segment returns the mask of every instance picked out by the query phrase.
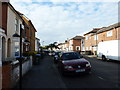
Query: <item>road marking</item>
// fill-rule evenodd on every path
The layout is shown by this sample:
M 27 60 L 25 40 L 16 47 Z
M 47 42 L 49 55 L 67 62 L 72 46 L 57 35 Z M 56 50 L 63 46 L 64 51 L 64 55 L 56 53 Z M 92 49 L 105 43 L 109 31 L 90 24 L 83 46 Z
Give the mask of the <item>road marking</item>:
M 104 79 L 102 77 L 98 76 L 98 78 L 102 79 L 103 81 Z

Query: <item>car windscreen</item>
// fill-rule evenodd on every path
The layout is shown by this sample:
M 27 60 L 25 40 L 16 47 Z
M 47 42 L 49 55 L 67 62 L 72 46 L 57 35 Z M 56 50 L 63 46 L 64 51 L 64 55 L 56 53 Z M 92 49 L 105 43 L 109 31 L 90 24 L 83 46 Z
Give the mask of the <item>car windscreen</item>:
M 62 58 L 63 60 L 67 60 L 80 59 L 81 58 L 79 54 L 77 53 L 63 53 Z

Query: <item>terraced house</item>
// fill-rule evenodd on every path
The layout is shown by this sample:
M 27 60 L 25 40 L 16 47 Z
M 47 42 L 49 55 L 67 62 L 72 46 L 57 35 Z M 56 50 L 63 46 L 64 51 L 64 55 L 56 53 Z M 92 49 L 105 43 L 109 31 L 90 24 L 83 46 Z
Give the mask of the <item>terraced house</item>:
M 35 45 L 36 37 L 35 39 L 36 34 L 35 34 L 37 31 L 34 26 L 31 20 L 28 18 L 23 14 L 17 11 L 24 21 L 25 22 L 25 26 L 26 26 L 24 31 L 23 32 L 23 37 L 27 38 L 25 39 L 29 41 L 29 44 L 25 45 L 24 46 L 24 52 L 27 51 L 35 51 Z
M 69 40 L 69 51 L 82 51 L 84 47 L 83 45 L 82 47 L 82 40 L 85 38 L 82 36 L 76 36 L 72 38 Z
M 0 24 L 0 65 L 2 68 L 2 81 L 1 79 L 2 84 L 2 88 L 10 88 L 12 87 L 18 82 L 19 78 L 19 62 L 20 61 L 16 60 L 16 56 L 20 56 L 20 31 L 22 30 L 22 43 L 21 47 L 22 53 L 28 51 L 35 51 L 35 34 L 36 30 L 34 26 L 30 20 L 25 21 L 22 16 L 18 11 L 16 11 L 14 7 L 10 4 L 9 0 L 2 0 L 2 2 L 0 4 L 0 11 L 2 15 L 0 15 L 0 17 L 2 21 Z M 29 60 L 27 58 L 23 63 L 23 70 L 22 74 L 24 75 L 32 66 L 32 60 L 30 57 Z M 19 37 L 16 38 L 13 36 L 18 35 Z M 27 41 L 29 42 L 27 43 L 23 43 Z
M 98 42 L 102 42 L 112 40 L 119 40 L 120 38 L 120 23 L 116 23 L 116 24 L 111 25 L 107 27 L 97 28 L 96 28 L 89 32 L 85 34 L 84 33 L 85 39 L 85 51 L 91 51 L 92 54 L 96 54 L 97 50 L 97 45 L 100 43 Z
M 65 51 L 84 51 L 84 37 L 82 36 L 76 36 L 68 40 L 65 40 L 65 43 L 62 43 L 58 44 L 58 48 L 59 46 L 60 50 Z

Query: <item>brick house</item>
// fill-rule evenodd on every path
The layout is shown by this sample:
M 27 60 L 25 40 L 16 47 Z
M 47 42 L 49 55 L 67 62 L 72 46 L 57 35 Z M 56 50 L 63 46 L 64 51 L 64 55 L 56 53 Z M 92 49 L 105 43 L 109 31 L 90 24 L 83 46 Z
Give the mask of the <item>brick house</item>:
M 7 36 L 6 41 L 6 45 L 5 46 L 7 51 L 5 52 L 6 56 L 6 58 L 12 58 L 13 59 L 16 55 L 17 52 L 19 54 L 20 53 L 19 50 L 20 49 L 19 42 L 19 38 L 15 40 L 13 37 L 13 34 L 18 33 L 16 34 L 20 35 L 20 25 L 23 25 L 23 20 L 22 19 L 12 5 L 8 2 L 2 2 L 2 27 L 5 31 L 5 33 Z
M 84 37 L 82 36 L 76 36 L 72 38 L 69 40 L 69 51 L 82 51 L 82 43 L 81 43 L 83 39 L 84 41 Z
M 23 14 L 21 12 L 17 11 L 18 13 L 22 18 L 24 23 L 23 22 L 24 26 L 24 30 L 22 32 L 22 36 L 25 40 L 26 42 L 26 39 L 28 43 L 29 41 L 29 44 L 27 44 L 23 43 L 23 52 L 25 52 L 30 51 L 30 28 L 27 21 L 28 18 Z
M 32 22 L 30 21 L 32 20 L 29 20 L 30 32 L 30 48 L 31 46 L 30 50 L 33 51 L 35 51 L 35 41 L 36 39 L 35 34 L 37 31 L 34 26 Z
M 103 28 L 98 31 L 97 32 L 98 38 L 97 42 L 99 43 L 100 42 L 112 40 L 120 40 L 120 22 L 109 26 L 105 28 Z
M 119 29 L 120 23 L 116 23 L 116 24 L 111 25 L 107 27 L 97 28 L 95 28 L 91 31 L 85 34 L 84 33 L 85 39 L 85 51 L 90 51 L 92 52 L 90 53 L 95 55 L 97 52 L 97 46 L 99 43 L 100 42 L 112 40 L 118 40 L 120 38 L 119 34 L 120 36 L 120 30 L 119 32 L 120 27 Z
M 19 53 L 20 53 L 20 43 L 19 38 L 16 38 L 16 40 L 13 36 L 16 32 L 16 34 L 20 35 L 20 27 L 21 25 L 26 27 L 24 29 L 28 28 L 28 24 L 27 26 L 24 25 L 27 25 L 26 24 L 23 19 L 22 19 L 20 15 L 15 9 L 9 2 L 9 0 L 2 0 L 2 3 L 0 3 L 2 6 L 1 8 L 0 6 L 0 10 L 3 12 L 1 13 L 0 14 L 2 14 L 2 22 L 0 26 L 0 50 L 1 48 L 0 53 L 0 60 L 2 63 L 2 88 L 10 88 L 16 84 L 19 79 L 19 62 L 15 60 L 16 52 Z M 24 68 L 22 74 L 23 72 L 23 74 L 29 70 L 32 65 L 31 62 L 32 62 L 31 59 L 30 60 L 26 60 L 24 63 L 23 68 Z M 18 53 L 17 57 L 19 55 Z M 24 39 L 24 34 L 23 37 Z M 35 34 L 34 37 L 35 39 Z M 0 64 L 1 66 L 1 62 Z M 23 48 L 23 45 L 22 46 Z
M 2 21 L 1 30 L 2 36 L 2 40 L 0 44 L 2 44 L 2 55 L 1 53 L 2 59 L 2 88 L 9 88 L 11 87 L 11 83 L 12 77 L 11 79 L 12 66 L 10 61 L 14 61 L 15 59 L 15 54 L 19 49 L 19 39 L 15 40 L 13 38 L 13 34 L 18 33 L 16 34 L 20 34 L 20 23 L 21 25 L 23 20 L 22 19 L 11 4 L 10 5 L 9 0 L 2 0 L 2 8 L 1 6 L 2 10 L 1 8 L 2 14 Z
M 19 12 L 18 12 L 20 16 L 21 16 L 25 23 L 25 27 L 26 25 L 25 29 L 26 28 L 24 32 L 23 31 L 23 36 L 24 34 L 25 38 L 31 43 L 26 46 L 24 44 L 24 48 L 26 48 L 26 51 L 35 51 L 35 40 L 36 42 L 35 33 L 37 32 L 33 24 L 32 25 L 32 21 L 23 14 Z

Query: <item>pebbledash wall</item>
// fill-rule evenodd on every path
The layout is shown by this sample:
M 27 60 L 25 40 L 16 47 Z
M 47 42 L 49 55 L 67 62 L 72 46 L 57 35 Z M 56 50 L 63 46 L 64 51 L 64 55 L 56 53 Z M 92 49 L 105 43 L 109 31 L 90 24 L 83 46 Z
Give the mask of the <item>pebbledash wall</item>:
M 16 85 L 19 80 L 19 62 L 17 61 L 15 62 L 13 62 L 12 65 L 11 78 L 11 87 L 14 87 Z M 31 59 L 26 60 L 22 65 L 22 75 L 24 75 L 31 69 L 32 65 L 32 57 L 29 58 Z

